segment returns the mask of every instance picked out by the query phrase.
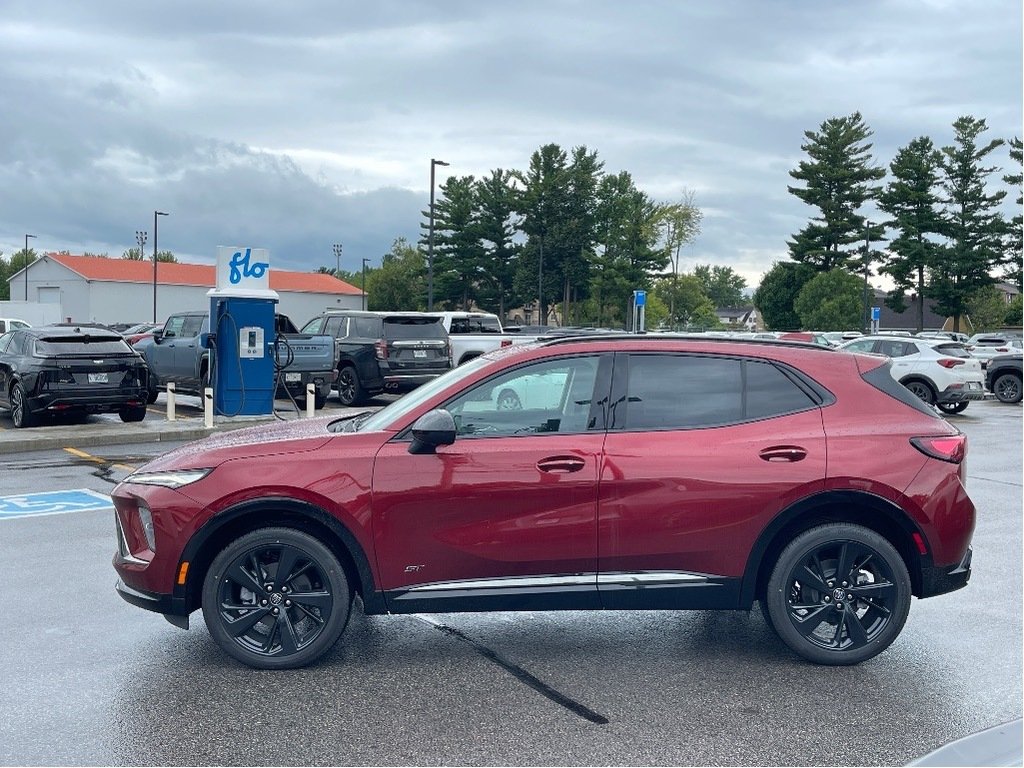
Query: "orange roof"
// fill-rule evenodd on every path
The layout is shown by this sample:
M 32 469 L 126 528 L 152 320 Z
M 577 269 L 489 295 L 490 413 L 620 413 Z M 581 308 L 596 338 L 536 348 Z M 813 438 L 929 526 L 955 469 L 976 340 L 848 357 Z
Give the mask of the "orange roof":
M 152 284 L 153 278 L 152 262 L 115 258 L 108 258 L 51 253 L 47 253 L 44 257 L 51 259 L 90 281 L 135 283 Z M 275 291 L 349 295 L 361 295 L 361 290 L 329 274 L 297 272 L 271 269 L 269 276 L 270 288 Z M 211 265 L 159 262 L 156 278 L 161 285 L 181 285 L 214 288 L 216 280 L 216 268 Z

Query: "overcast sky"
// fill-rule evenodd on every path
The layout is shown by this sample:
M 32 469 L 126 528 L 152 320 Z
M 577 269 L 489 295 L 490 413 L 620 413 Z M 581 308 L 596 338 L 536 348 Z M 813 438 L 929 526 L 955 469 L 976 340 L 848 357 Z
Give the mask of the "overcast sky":
M 860 111 L 873 131 L 877 164 L 888 166 L 897 148 L 922 134 L 949 145 L 953 120 L 967 113 L 987 120 L 992 138 L 1022 134 L 1022 12 L 1020 0 L 747 0 L 464 2 L 194 0 L 4 0 L 0 23 L 0 249 L 8 256 L 22 247 L 25 232 L 38 235 L 29 245 L 41 251 L 106 252 L 114 257 L 135 244 L 135 230 L 152 230 L 154 208 L 171 213 L 160 220 L 159 245 L 187 261 L 213 261 L 217 244 L 267 247 L 275 267 L 303 270 L 335 264 L 332 243 L 343 243 L 343 268 L 358 270 L 365 256 L 376 263 L 397 236 L 415 241 L 429 197 L 430 157 L 450 162 L 441 172 L 479 177 L 498 167 L 526 169 L 531 153 L 547 142 L 596 149 L 608 172 L 630 171 L 639 187 L 659 201 L 675 201 L 689 188 L 705 215 L 702 234 L 683 259 L 683 270 L 701 262 L 732 266 L 752 283 L 787 252 L 785 242 L 815 212 L 787 192 L 788 174 L 802 158 L 803 133 L 828 118 Z M 1010 165 L 1004 149 L 996 162 Z

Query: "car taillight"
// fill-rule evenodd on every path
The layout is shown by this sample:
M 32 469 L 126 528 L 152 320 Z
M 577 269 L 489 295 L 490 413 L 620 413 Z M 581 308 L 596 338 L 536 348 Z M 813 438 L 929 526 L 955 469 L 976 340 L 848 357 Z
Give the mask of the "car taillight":
M 950 369 L 956 366 L 960 365 L 965 364 L 965 360 L 961 359 L 942 358 L 937 361 L 939 365 L 943 366 L 945 368 Z
M 386 360 L 388 357 L 388 350 L 386 341 L 384 339 L 380 339 L 375 342 L 375 348 L 376 358 L 380 360 Z
M 965 459 L 967 448 L 967 438 L 963 434 L 952 436 L 930 437 L 915 437 L 910 440 L 913 446 L 929 457 L 955 464 L 961 463 Z
M 502 339 L 500 343 L 500 347 L 504 348 L 512 345 L 512 343 L 511 339 Z

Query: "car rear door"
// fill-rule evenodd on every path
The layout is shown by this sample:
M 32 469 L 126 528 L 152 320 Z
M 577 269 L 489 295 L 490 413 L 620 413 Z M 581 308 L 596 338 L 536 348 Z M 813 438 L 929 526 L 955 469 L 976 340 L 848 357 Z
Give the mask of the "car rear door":
M 605 608 L 708 608 L 733 606 L 737 598 L 740 580 L 754 542 L 770 520 L 791 503 L 823 488 L 826 468 L 825 439 L 819 405 L 795 372 L 765 361 L 712 355 L 656 353 L 616 354 L 609 425 L 600 477 L 599 528 L 599 591 Z
M 594 414 L 594 388 L 606 391 L 612 356 L 585 355 L 527 365 L 472 387 L 444 404 L 456 421 L 458 432 L 455 442 L 427 455 L 409 454 L 409 441 L 402 436 L 385 444 L 376 457 L 373 476 L 373 528 L 380 580 L 391 611 L 598 608 L 596 588 L 598 471 L 604 438 L 603 417 Z M 496 395 L 530 377 L 538 405 L 510 411 L 496 409 Z M 560 391 L 537 394 L 540 379 Z

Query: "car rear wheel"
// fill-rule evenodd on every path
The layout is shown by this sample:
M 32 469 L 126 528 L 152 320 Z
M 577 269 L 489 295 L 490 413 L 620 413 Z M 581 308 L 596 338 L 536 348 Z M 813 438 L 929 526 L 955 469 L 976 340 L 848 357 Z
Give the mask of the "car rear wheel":
M 338 394 L 339 400 L 343 406 L 351 406 L 358 405 L 363 398 L 363 389 L 358 376 L 354 367 L 350 366 L 345 366 L 339 370 L 337 382 Z
M 1006 373 L 997 377 L 993 385 L 993 392 L 998 400 L 1004 403 L 1016 403 L 1022 400 L 1022 378 L 1011 373 Z
M 22 384 L 19 382 L 14 384 L 10 394 L 10 398 L 12 418 L 13 423 L 16 428 L 24 428 L 34 426 L 37 420 L 35 414 L 33 414 L 29 407 L 27 394 Z
M 155 403 L 159 394 L 159 390 L 152 386 L 148 389 L 147 396 L 147 404 L 151 404 Z
M 909 612 L 911 585 L 906 566 L 900 556 L 887 540 L 872 530 L 848 523 L 831 523 L 811 529 L 797 536 L 781 553 L 767 585 L 766 602 L 771 625 L 788 647 L 811 662 L 827 665 L 852 665 L 870 659 L 888 647 L 900 633 Z
M 522 403 L 516 392 L 510 389 L 505 389 L 499 395 L 496 404 L 497 410 L 522 410 Z
M 127 423 L 143 421 L 147 410 L 144 404 L 138 406 L 128 406 L 124 407 L 119 410 L 119 415 L 122 421 Z
M 967 409 L 968 401 L 963 401 L 956 403 L 941 403 L 936 406 L 945 413 L 950 414 L 957 414 L 962 412 Z
M 919 380 L 915 380 L 905 383 L 906 388 L 917 397 L 930 405 L 935 404 L 936 398 L 936 394 L 933 388 L 926 382 Z
M 348 620 L 352 597 L 345 573 L 337 558 L 322 542 L 307 534 L 290 528 L 268 528 L 255 531 L 232 542 L 214 559 L 204 581 L 202 609 L 205 621 L 214 639 L 223 650 L 244 664 L 261 669 L 286 669 L 304 666 L 318 659 L 336 643 Z

